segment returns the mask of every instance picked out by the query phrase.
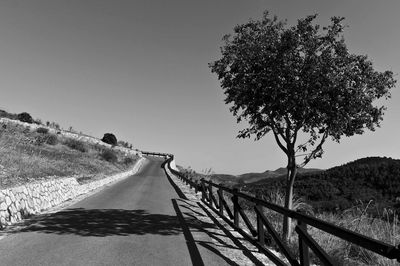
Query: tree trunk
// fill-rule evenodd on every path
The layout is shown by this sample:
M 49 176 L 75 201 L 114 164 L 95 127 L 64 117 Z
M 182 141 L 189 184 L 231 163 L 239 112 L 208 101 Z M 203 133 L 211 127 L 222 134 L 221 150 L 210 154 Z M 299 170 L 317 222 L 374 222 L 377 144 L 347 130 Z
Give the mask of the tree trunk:
M 285 197 L 285 208 L 292 210 L 293 206 L 293 188 L 294 182 L 297 172 L 297 167 L 295 161 L 295 156 L 295 154 L 288 155 L 287 178 L 286 190 Z M 292 232 L 291 224 L 291 220 L 288 216 L 284 216 L 283 219 L 283 239 L 287 241 L 288 242 Z

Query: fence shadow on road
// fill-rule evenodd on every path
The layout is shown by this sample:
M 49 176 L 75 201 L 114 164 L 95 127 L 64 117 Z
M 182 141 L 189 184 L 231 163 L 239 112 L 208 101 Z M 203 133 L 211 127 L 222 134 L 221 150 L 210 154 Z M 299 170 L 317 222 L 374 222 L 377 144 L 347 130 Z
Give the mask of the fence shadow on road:
M 224 254 L 219 250 L 216 247 L 233 250 L 240 250 L 242 255 L 247 257 L 251 261 L 253 265 L 263 265 L 262 263 L 227 230 L 200 204 L 194 206 L 192 201 L 180 198 L 182 199 L 173 199 L 172 202 L 178 218 L 181 222 L 184 234 L 192 261 L 194 266 L 200 265 L 204 265 L 204 264 L 199 251 L 198 246 L 200 246 L 215 254 L 230 265 L 239 265 L 234 261 L 226 254 Z M 193 232 L 202 233 L 215 241 L 212 242 L 203 238 L 201 239 L 193 237 Z M 212 220 L 212 222 L 207 222 L 202 219 L 198 219 L 202 216 L 206 216 Z M 225 239 L 227 236 L 231 239 L 233 243 L 228 243 Z
M 45 214 L 33 217 L 25 221 L 23 227 L 12 233 L 25 232 L 36 232 L 61 235 L 68 234 L 83 236 L 90 236 L 101 237 L 117 235 L 119 236 L 138 235 L 152 234 L 159 235 L 175 235 L 181 233 L 181 225 L 176 216 L 157 214 L 151 214 L 144 210 L 103 209 L 94 209 L 73 208 L 60 211 L 55 213 Z

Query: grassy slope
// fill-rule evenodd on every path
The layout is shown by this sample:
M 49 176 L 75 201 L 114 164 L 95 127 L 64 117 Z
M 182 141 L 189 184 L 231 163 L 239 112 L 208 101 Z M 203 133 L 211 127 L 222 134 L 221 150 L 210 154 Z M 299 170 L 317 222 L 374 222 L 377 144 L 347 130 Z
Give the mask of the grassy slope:
M 294 203 L 294 209 L 299 210 L 323 220 L 384 242 L 393 245 L 398 245 L 400 241 L 400 228 L 399 217 L 389 209 L 384 209 L 379 213 L 372 215 L 367 210 L 372 207 L 373 202 L 358 205 L 341 212 L 333 212 L 313 213 L 313 208 L 301 198 L 295 196 Z M 334 261 L 336 265 L 366 265 L 373 266 L 380 265 L 384 266 L 393 265 L 399 265 L 396 261 L 387 259 L 331 235 L 309 226 L 309 233 L 313 238 L 331 257 Z M 264 190 L 263 198 L 268 201 L 276 204 L 282 206 L 284 205 L 284 195 L 281 190 L 267 183 L 262 182 L 254 187 L 266 185 L 269 188 Z M 282 215 L 264 207 L 264 213 L 272 225 L 278 233 L 282 233 Z M 253 209 L 253 205 L 241 199 L 240 204 L 245 211 L 254 227 L 257 225 L 256 216 Z M 181 169 L 181 172 L 192 179 L 199 179 L 201 178 L 212 179 L 214 176 L 198 174 L 189 169 Z M 295 233 L 293 233 L 289 246 L 293 253 L 298 256 L 298 241 Z M 356 162 L 356 164 L 367 161 L 371 166 L 371 159 L 366 158 Z M 311 254 L 313 263 L 319 263 L 315 255 Z M 307 173 L 312 176 L 317 176 L 322 173 L 314 172 Z M 381 160 L 376 158 L 372 158 L 373 164 L 376 164 Z M 225 199 L 231 198 L 230 193 L 225 193 Z M 229 175 L 222 180 L 229 183 Z M 245 228 L 244 222 L 240 218 L 241 227 Z M 228 199 L 228 203 L 232 210 L 232 203 Z M 295 221 L 292 221 L 292 227 L 296 226 Z M 218 200 L 218 195 L 214 191 L 214 195 Z M 354 162 L 346 166 L 354 166 Z M 344 169 L 347 167 L 339 167 L 339 169 Z M 333 170 L 337 171 L 337 167 Z M 276 178 L 280 180 L 283 178 Z
M 115 151 L 111 152 L 117 155 L 118 160 L 114 162 L 110 162 L 103 159 L 101 155 L 105 148 L 85 143 L 79 143 L 86 148 L 87 152 L 82 152 L 64 145 L 69 140 L 57 134 L 57 144 L 53 145 L 42 143 L 41 139 L 45 138 L 44 134 L 29 130 L 21 126 L 8 124 L 7 126 L 1 125 L 0 130 L 0 189 L 11 187 L 38 180 L 56 178 L 74 175 L 79 175 L 81 180 L 97 179 L 107 175 L 123 171 L 129 168 L 135 162 L 136 158 L 132 158 L 132 160 L 126 160 L 122 153 Z

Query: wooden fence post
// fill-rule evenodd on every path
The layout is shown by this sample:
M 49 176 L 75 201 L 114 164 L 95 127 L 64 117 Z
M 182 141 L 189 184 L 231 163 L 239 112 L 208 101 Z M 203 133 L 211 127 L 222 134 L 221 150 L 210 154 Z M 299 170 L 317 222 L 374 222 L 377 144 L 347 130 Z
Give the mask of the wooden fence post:
M 204 180 L 202 177 L 200 181 L 201 181 L 202 200 L 203 201 L 205 201 L 206 198 L 205 193 L 206 193 L 205 188 Z
M 299 247 L 300 261 L 300 265 L 303 266 L 309 266 L 310 264 L 309 253 L 309 249 L 307 245 L 300 235 L 298 234 Z M 299 219 L 298 222 L 298 226 L 305 232 L 307 232 L 307 224 L 302 222 Z
M 237 227 L 239 227 L 239 206 L 238 197 L 236 193 L 238 192 L 238 189 L 236 188 L 234 189 L 233 190 L 233 198 L 232 196 L 233 207 L 234 225 Z
M 223 207 L 224 209 L 223 200 L 223 192 L 221 188 L 218 189 L 219 203 L 219 212 L 222 217 L 223 215 L 224 210 Z
M 260 215 L 257 212 L 257 228 L 258 240 L 261 245 L 264 245 L 265 243 L 265 232 L 263 223 Z M 257 204 L 256 208 L 257 206 L 262 212 L 262 206 Z
M 210 203 L 209 201 L 211 208 L 213 205 L 213 201 L 212 198 L 213 194 L 212 190 L 213 192 L 212 186 L 209 182 L 208 191 L 209 189 L 209 197 Z

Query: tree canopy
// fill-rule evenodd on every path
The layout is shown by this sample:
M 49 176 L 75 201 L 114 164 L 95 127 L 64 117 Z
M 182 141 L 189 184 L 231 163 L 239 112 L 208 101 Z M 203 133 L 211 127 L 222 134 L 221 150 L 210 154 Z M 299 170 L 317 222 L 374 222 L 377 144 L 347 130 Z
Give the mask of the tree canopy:
M 313 24 L 317 14 L 298 20 L 297 25 L 289 27 L 283 22 L 265 12 L 261 20 L 249 22 L 235 27 L 233 36 L 227 34 L 224 38 L 225 43 L 221 50 L 222 58 L 210 64 L 211 70 L 217 74 L 226 95 L 225 103 L 232 104 L 230 109 L 239 122 L 243 119 L 247 120 L 250 126 L 239 133 L 238 137 L 249 137 L 253 135 L 257 140 L 272 131 L 280 148 L 286 153 L 290 152 L 287 144 L 295 145 L 298 131 L 302 131 L 309 136 L 308 141 L 297 146 L 295 151 L 310 151 L 303 161 L 303 165 L 322 154 L 322 145 L 328 136 L 338 142 L 342 136 L 350 136 L 363 133 L 365 129 L 374 130 L 381 120 L 385 107 L 374 105 L 376 99 L 390 97 L 389 89 L 395 85 L 392 71 L 377 72 L 373 69 L 372 62 L 364 55 L 351 54 L 347 48 L 342 33 L 345 28 L 342 24 L 343 18 L 335 17 L 331 18 L 331 24 L 321 30 L 319 25 Z
M 247 121 L 249 126 L 238 133 L 238 138 L 244 138 L 254 136 L 257 141 L 271 131 L 278 145 L 288 157 L 285 207 L 292 209 L 293 188 L 298 166 L 304 167 L 310 160 L 322 156 L 324 143 L 329 136 L 333 140 L 339 142 L 342 136 L 351 136 L 364 133 L 365 129 L 373 130 L 380 125 L 385 109 L 384 105 L 379 105 L 377 100 L 390 98 L 390 89 L 396 84 L 391 71 L 380 72 L 375 70 L 371 61 L 364 55 L 353 54 L 348 51 L 343 35 L 343 17 L 332 17 L 329 25 L 322 28 L 314 22 L 318 15 L 312 15 L 298 20 L 296 25 L 290 26 L 265 12 L 261 20 L 252 20 L 234 28 L 234 35 L 226 35 L 223 39 L 225 43 L 221 48 L 222 57 L 209 65 L 211 70 L 216 73 L 226 96 L 225 103 L 231 105 L 230 110 L 239 122 L 243 120 Z M 287 240 L 290 234 L 290 219 L 285 217 L 283 227 L 283 234 Z M 296 158 L 300 155 L 304 156 L 301 164 L 296 164 Z M 302 138 L 297 143 L 300 132 Z

